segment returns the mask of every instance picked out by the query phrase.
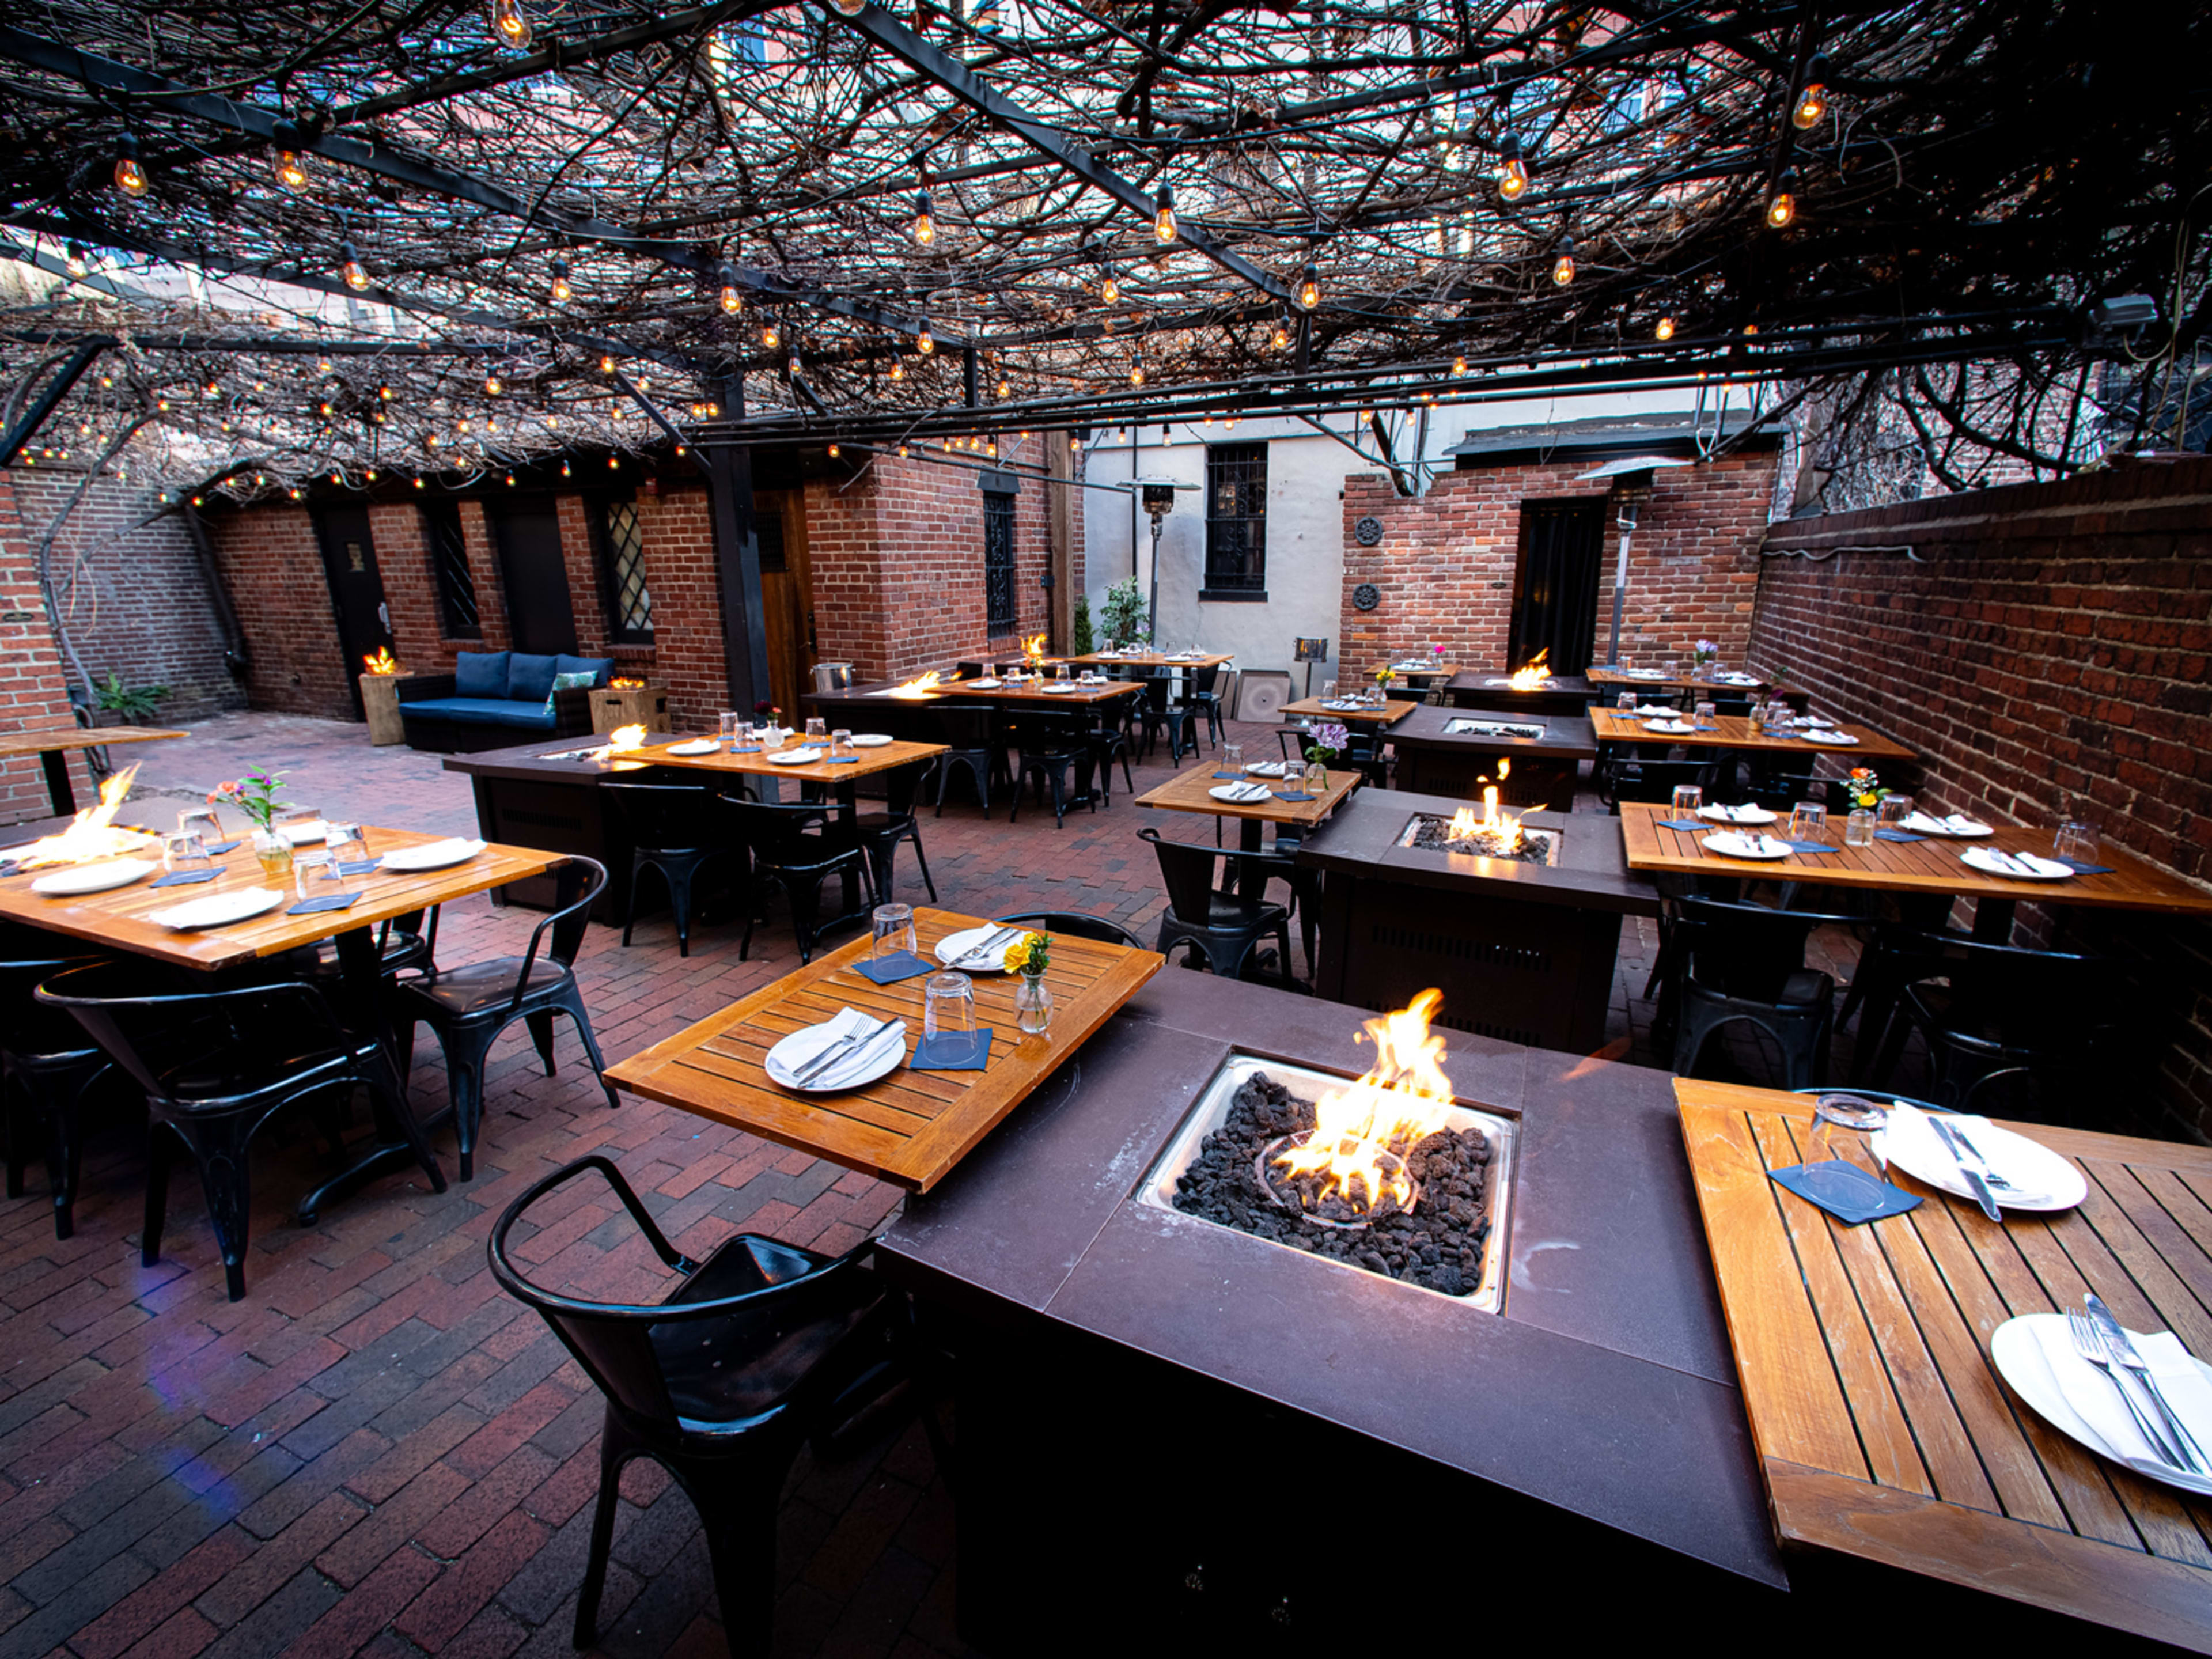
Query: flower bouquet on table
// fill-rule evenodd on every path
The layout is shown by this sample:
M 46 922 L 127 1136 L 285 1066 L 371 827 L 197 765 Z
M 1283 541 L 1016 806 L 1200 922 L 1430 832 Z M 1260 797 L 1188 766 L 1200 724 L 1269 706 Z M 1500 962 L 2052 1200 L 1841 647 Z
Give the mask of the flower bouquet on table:
M 1049 963 L 1051 935 L 1040 932 L 1027 932 L 1005 951 L 1002 963 L 1008 974 L 1019 975 L 1014 997 L 1018 1026 L 1024 1033 L 1039 1034 L 1048 1030 L 1053 1008 L 1052 996 L 1043 980 Z
M 1869 811 L 1878 810 L 1881 800 L 1892 792 L 1880 784 L 1878 775 L 1873 769 L 1865 766 L 1850 769 L 1844 781 L 1844 792 L 1854 807 Z
M 1308 763 L 1303 780 L 1304 792 L 1318 797 L 1328 789 L 1328 765 L 1349 747 L 1349 729 L 1340 722 L 1324 722 L 1312 727 L 1304 752 Z
M 243 774 L 240 779 L 222 781 L 206 796 L 210 805 L 233 805 L 252 823 L 252 845 L 265 874 L 282 878 L 294 862 L 291 840 L 274 830 L 275 815 L 289 809 L 290 804 L 275 798 L 285 780 L 258 770 Z
M 1705 678 L 1717 667 L 1718 660 L 1718 647 L 1717 642 L 1701 638 L 1693 642 L 1692 648 L 1692 659 L 1694 673 L 1699 678 Z

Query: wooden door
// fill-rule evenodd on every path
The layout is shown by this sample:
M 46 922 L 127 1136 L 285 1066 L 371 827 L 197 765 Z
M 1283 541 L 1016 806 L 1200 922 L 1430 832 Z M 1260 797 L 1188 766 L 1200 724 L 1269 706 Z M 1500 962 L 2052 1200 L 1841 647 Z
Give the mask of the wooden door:
M 578 639 L 556 511 L 550 497 L 529 497 L 487 505 L 503 579 L 513 649 L 529 654 L 576 653 Z
M 393 639 L 365 507 L 344 506 L 320 508 L 315 515 L 318 535 L 331 597 L 343 665 L 343 678 L 350 693 L 356 718 L 364 718 L 358 681 L 364 657 L 392 645 Z
M 772 701 L 789 715 L 801 708 L 800 698 L 812 688 L 811 669 L 816 659 L 816 638 L 802 489 L 755 490 L 755 526 L 759 544 L 766 638 Z
M 1520 556 L 1509 645 L 1509 669 L 1524 665 L 1542 652 L 1548 652 L 1548 668 L 1555 675 L 1582 675 L 1591 665 L 1603 548 L 1605 501 L 1528 501 L 1522 504 Z

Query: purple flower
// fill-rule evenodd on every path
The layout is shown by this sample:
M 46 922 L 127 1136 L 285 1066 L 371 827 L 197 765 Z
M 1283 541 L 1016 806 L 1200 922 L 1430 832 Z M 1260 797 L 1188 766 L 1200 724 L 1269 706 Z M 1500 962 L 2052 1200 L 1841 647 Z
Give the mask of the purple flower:
M 1313 729 L 1312 738 L 1316 744 L 1341 752 L 1348 744 L 1348 731 L 1344 724 L 1334 722 L 1322 724 Z

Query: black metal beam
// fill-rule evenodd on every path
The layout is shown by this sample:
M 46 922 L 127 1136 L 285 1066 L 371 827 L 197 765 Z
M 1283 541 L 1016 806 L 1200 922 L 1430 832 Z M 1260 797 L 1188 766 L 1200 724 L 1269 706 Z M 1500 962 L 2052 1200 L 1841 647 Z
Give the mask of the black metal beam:
M 12 429 L 0 438 L 0 469 L 11 465 L 88 367 L 106 349 L 106 343 L 88 342 L 83 343 L 59 367 L 35 401 L 27 406 Z
M 1037 118 L 969 70 L 967 66 L 900 24 L 878 5 L 871 3 L 854 16 L 832 8 L 828 14 L 1016 136 L 1083 182 L 1149 221 L 1155 212 L 1152 198 L 1143 189 L 1097 160 L 1085 148 L 1071 141 L 1063 130 Z M 1273 298 L 1286 302 L 1291 298 L 1288 284 L 1217 241 L 1192 223 L 1180 222 L 1177 239 Z

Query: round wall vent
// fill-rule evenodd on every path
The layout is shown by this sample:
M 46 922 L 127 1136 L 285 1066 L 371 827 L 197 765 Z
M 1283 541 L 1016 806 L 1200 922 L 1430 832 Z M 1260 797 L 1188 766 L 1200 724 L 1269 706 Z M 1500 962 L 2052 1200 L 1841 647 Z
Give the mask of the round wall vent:
M 1356 521 L 1354 528 L 1355 538 L 1361 546 L 1374 546 L 1382 539 L 1383 526 L 1380 520 L 1371 515 L 1364 515 Z
M 1360 583 L 1353 590 L 1352 601 L 1356 609 L 1363 612 L 1373 611 L 1379 605 L 1380 594 L 1378 587 L 1371 583 Z

